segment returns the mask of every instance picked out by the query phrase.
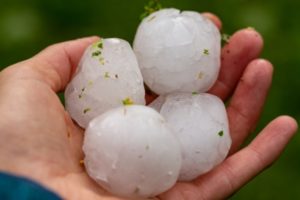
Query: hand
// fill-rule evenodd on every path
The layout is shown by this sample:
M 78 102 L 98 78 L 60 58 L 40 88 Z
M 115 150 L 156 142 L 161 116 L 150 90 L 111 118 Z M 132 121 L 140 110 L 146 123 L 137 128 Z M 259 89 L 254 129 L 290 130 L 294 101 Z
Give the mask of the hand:
M 240 146 L 254 129 L 258 120 L 266 98 L 269 89 L 271 85 L 273 68 L 271 63 L 265 60 L 257 59 L 263 47 L 263 42 L 261 36 L 254 30 L 249 28 L 237 32 L 231 38 L 229 42 L 222 50 L 222 66 L 218 80 L 210 92 L 220 97 L 225 101 L 231 98 L 227 109 L 227 113 L 229 118 L 230 130 L 233 143 L 229 155 L 226 160 L 214 169 L 190 183 L 178 183 L 170 190 L 159 197 L 163 200 L 184 200 L 225 199 L 231 195 L 253 178 L 273 163 L 280 155 L 289 141 L 295 133 L 297 129 L 297 124 L 294 119 L 287 116 L 282 116 L 277 118 L 268 124 L 249 145 L 239 150 Z M 216 16 L 206 12 L 206 16 L 212 20 L 220 29 L 222 25 L 221 22 Z
M 0 108 L 1 112 L 0 127 L 0 170 L 19 175 L 25 176 L 37 181 L 61 195 L 65 199 L 79 200 L 86 199 L 114 199 L 91 180 L 85 172 L 84 168 L 80 162 L 83 158 L 82 147 L 83 135 L 83 131 L 73 123 L 56 94 L 55 93 L 64 89 L 75 69 L 83 52 L 88 45 L 100 39 L 96 37 L 87 38 L 54 45 L 49 47 L 31 59 L 22 62 L 9 67 L 2 71 L 0 75 Z
M 73 74 L 83 52 L 88 45 L 96 41 L 97 37 L 83 39 L 61 43 L 49 47 L 34 57 L 5 69 L 0 73 L 0 108 L 2 115 L 0 122 L 0 170 L 29 177 L 52 189 L 67 199 L 117 199 L 103 190 L 89 178 L 80 162 L 83 157 L 82 150 L 83 130 L 74 124 L 57 97 L 56 93 L 63 90 Z M 231 194 L 273 162 L 280 154 L 297 129 L 295 121 L 288 117 L 280 117 L 271 122 L 249 146 L 237 152 L 237 150 L 249 133 L 253 129 L 258 118 L 271 82 L 272 72 L 272 67 L 270 63 L 264 60 L 256 60 L 262 48 L 262 39 L 255 31 L 248 29 L 237 32 L 231 39 L 228 45 L 223 49 L 221 74 L 218 81 L 211 91 L 225 100 L 229 98 L 234 90 L 231 101 L 228 107 L 228 112 L 233 142 L 231 154 L 223 163 L 210 172 L 200 177 L 192 183 L 179 183 L 169 191 L 159 197 L 163 200 L 192 199 L 222 199 Z M 221 23 L 214 15 L 206 14 L 220 27 Z

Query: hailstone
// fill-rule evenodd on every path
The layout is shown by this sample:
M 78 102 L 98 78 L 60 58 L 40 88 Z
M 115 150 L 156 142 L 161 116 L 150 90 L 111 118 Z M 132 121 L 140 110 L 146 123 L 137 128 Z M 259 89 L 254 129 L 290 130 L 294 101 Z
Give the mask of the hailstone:
M 221 40 L 220 33 L 216 26 L 209 20 L 197 12 L 191 11 L 185 11 L 181 12 L 176 9 L 163 9 L 153 13 L 142 21 L 135 36 L 133 48 L 136 54 L 143 76 L 145 82 L 151 90 L 158 94 L 166 94 L 176 92 L 205 92 L 209 90 L 216 80 L 220 69 L 220 58 Z
M 159 103 L 153 102 L 152 104 L 156 109 L 160 110 L 161 115 L 165 118 L 179 140 L 181 145 L 182 157 L 182 166 L 179 177 L 179 180 L 184 181 L 190 181 L 202 174 L 207 172 L 220 163 L 225 159 L 229 151 L 231 144 L 231 140 L 227 116 L 224 104 L 218 97 L 205 93 L 201 94 L 181 93 L 173 94 L 158 99 Z
M 113 109 L 99 116 L 91 121 L 88 126 L 85 133 L 83 148 L 85 156 L 84 161 L 87 172 L 94 180 L 107 190 L 116 195 L 132 198 L 143 197 L 153 197 L 167 190 L 174 185 L 177 179 L 181 165 L 181 155 L 179 142 L 170 129 L 162 116 L 157 112 L 149 107 L 137 105 L 132 105 Z
M 109 39 L 102 39 L 87 48 L 82 57 L 74 77 L 68 85 L 65 92 L 65 102 L 67 111 L 69 112 L 71 116 L 81 127 L 85 128 L 91 120 L 100 114 L 112 108 L 120 106 L 125 102 L 145 105 L 145 91 L 143 83 L 143 79 L 134 53 L 127 41 L 115 38 L 111 38 Z

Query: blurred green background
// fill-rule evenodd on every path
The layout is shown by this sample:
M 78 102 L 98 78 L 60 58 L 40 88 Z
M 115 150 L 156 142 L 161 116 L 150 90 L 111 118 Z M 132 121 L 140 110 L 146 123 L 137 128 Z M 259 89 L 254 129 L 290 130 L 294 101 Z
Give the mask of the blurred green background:
M 74 0 L 70 1 L 56 0 L 0 0 L 0 69 L 32 56 L 48 45 L 58 42 L 91 35 L 99 35 L 103 37 L 120 37 L 132 42 L 137 27 L 140 21 L 139 16 L 143 11 L 143 7 L 149 0 Z M 300 83 L 298 79 L 300 75 L 300 30 L 298 13 L 300 8 L 300 1 L 294 0 L 266 0 L 262 1 L 256 0 L 173 0 L 161 0 L 162 4 L 166 7 L 175 7 L 186 10 L 207 11 L 214 12 L 223 20 L 224 32 L 231 34 L 236 30 L 251 26 L 260 32 L 265 40 L 265 47 L 262 57 L 269 59 L 274 63 L 275 71 L 273 85 L 264 111 L 256 132 L 262 128 L 271 120 L 280 114 L 288 114 L 300 120 L 300 110 L 298 105 L 300 101 Z M 268 170 L 257 177 L 234 195 L 231 199 L 254 199 L 258 200 L 273 199 L 300 199 L 300 137 L 296 136 L 276 164 Z

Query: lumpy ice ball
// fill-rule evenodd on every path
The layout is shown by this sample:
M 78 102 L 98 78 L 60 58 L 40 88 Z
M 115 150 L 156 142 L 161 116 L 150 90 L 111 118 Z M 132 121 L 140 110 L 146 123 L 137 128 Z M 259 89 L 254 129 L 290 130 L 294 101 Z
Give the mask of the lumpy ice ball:
M 180 12 L 178 9 L 163 9 L 152 14 L 143 20 L 137 31 L 134 42 L 134 48 L 143 76 L 145 82 L 151 90 L 158 94 L 164 94 L 176 92 L 205 92 L 213 85 L 217 78 L 220 66 L 220 57 L 221 39 L 220 34 L 216 26 L 210 21 L 197 12 L 189 11 Z
M 227 116 L 224 104 L 218 97 L 208 94 L 184 94 L 179 93 L 158 98 L 159 103 L 157 104 L 153 103 L 155 108 L 160 110 L 160 112 L 165 118 L 179 140 L 181 145 L 182 155 L 182 166 L 179 178 L 182 181 L 189 181 L 194 179 L 203 173 L 207 172 L 220 163 L 225 159 L 229 151 L 231 144 L 231 139 L 229 129 Z
M 72 117 L 81 127 L 85 128 L 90 120 L 102 113 L 112 108 L 120 106 L 125 102 L 127 102 L 144 105 L 145 103 L 144 97 L 145 93 L 142 76 L 135 56 L 128 42 L 115 38 L 109 39 L 102 39 L 88 47 L 81 59 L 75 75 L 72 80 L 68 85 L 65 92 L 65 98 L 66 108 Z
M 153 197 L 165 191 L 174 185 L 177 179 L 181 165 L 181 159 L 180 146 L 177 139 L 170 130 L 167 124 L 161 115 L 151 108 L 136 105 L 117 108 L 109 111 L 99 116 L 91 121 L 85 133 L 84 143 L 83 148 L 85 156 L 84 162 L 88 173 L 94 180 L 107 190 L 116 195 L 133 198 L 138 197 Z

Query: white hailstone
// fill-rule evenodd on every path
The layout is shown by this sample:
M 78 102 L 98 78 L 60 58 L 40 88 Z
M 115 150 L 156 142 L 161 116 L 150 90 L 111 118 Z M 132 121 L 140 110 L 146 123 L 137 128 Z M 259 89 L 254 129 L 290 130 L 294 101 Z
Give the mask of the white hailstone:
M 216 26 L 210 21 L 197 12 L 189 11 L 185 11 L 181 12 L 176 9 L 164 9 L 155 12 L 143 20 L 139 27 L 134 40 L 134 48 L 143 76 L 145 82 L 151 90 L 158 94 L 164 94 L 176 92 L 205 92 L 213 85 L 217 78 L 220 66 L 220 57 L 221 39 L 220 34 Z
M 169 128 L 162 116 L 157 112 L 149 107 L 137 105 L 129 106 L 116 108 L 105 113 L 92 120 L 87 127 L 85 134 L 83 149 L 85 156 L 84 162 L 87 171 L 90 176 L 105 189 L 116 195 L 132 198 L 142 197 L 146 198 L 155 196 L 167 190 L 174 185 L 177 179 L 181 165 L 181 155 L 179 142 Z
M 132 102 L 143 105 L 145 104 L 145 98 L 144 100 L 145 90 L 143 84 L 143 80 L 135 55 L 128 42 L 120 39 L 113 38 L 109 39 L 102 39 L 88 47 L 81 59 L 75 75 L 72 80 L 68 85 L 65 92 L 65 102 L 67 111 L 69 112 L 71 116 L 81 127 L 85 128 L 92 119 L 102 113 L 112 108 L 120 106 L 125 102 Z
M 164 98 L 165 102 L 160 104 L 160 112 L 174 132 L 180 141 L 182 153 L 182 166 L 179 178 L 182 181 L 189 181 L 194 179 L 200 175 L 207 172 L 220 163 L 225 159 L 229 151 L 231 144 L 231 140 L 227 116 L 224 104 L 218 97 L 208 94 L 177 93 L 162 97 L 158 101 Z

